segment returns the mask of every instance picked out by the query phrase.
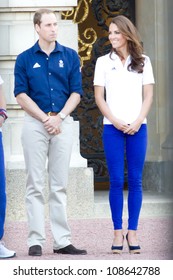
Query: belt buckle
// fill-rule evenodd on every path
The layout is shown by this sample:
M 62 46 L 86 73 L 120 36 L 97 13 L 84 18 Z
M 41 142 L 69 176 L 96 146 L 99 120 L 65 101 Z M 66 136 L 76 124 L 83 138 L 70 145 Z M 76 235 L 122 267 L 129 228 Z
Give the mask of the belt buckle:
M 51 111 L 46 114 L 49 116 L 51 116 Z

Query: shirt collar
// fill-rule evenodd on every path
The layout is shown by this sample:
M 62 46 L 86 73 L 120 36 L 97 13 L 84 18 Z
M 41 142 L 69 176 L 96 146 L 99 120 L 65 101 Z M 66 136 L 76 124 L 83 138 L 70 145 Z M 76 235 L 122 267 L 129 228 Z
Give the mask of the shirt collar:
M 55 45 L 55 50 L 54 48 L 53 52 L 62 52 L 63 50 L 62 44 L 61 46 L 56 40 Z M 42 52 L 42 51 L 38 43 L 38 41 L 37 41 L 34 46 L 34 50 L 35 54 L 37 52 Z
M 113 60 L 118 59 L 118 55 L 114 52 L 112 52 L 111 55 L 111 57 Z

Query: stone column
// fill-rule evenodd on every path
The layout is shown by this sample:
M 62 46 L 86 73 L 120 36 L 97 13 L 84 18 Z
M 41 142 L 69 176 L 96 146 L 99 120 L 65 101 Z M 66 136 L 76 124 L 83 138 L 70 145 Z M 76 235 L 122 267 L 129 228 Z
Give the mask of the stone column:
M 167 124 L 168 128 L 165 141 L 163 142 L 162 147 L 162 151 L 164 160 L 163 173 L 163 181 L 166 191 L 171 192 L 173 192 L 172 184 L 173 180 L 173 81 L 172 77 L 173 69 L 173 59 L 172 52 L 173 48 L 172 31 L 173 20 L 172 16 L 173 10 L 173 1 L 171 0 L 167 0 L 167 1 L 163 3 L 166 5 L 167 17 L 167 30 L 166 34 L 168 43 L 168 45 L 165 45 L 164 53 L 167 58 L 168 58 L 166 62 L 167 72 L 167 89 L 168 93 L 167 96 L 168 96 L 166 105 L 165 109 L 167 118 Z
M 172 77 L 170 81 L 170 68 L 172 64 L 170 55 L 172 51 L 170 48 L 170 40 L 172 32 L 171 27 L 172 18 L 170 7 L 172 0 L 136 0 L 136 24 L 141 36 L 146 54 L 150 56 L 154 71 L 155 81 L 156 83 L 154 87 L 154 100 L 152 108 L 148 118 L 149 138 L 149 142 L 147 158 L 145 183 L 147 189 L 156 190 L 160 192 L 165 191 L 166 187 L 164 182 L 163 167 L 167 156 L 163 150 L 163 144 L 170 133 L 170 123 L 169 119 L 172 101 L 170 93 L 170 83 L 172 89 Z M 168 13 L 171 15 L 168 26 Z

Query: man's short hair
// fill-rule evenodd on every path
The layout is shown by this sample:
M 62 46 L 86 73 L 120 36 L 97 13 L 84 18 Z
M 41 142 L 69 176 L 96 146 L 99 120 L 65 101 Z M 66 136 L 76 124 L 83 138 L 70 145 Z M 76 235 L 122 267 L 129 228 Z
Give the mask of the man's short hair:
M 33 20 L 34 25 L 36 25 L 36 24 L 40 26 L 41 22 L 42 15 L 45 14 L 53 14 L 51 13 L 55 14 L 55 13 L 54 11 L 49 9 L 43 8 L 44 9 L 40 9 L 36 11 L 34 15 Z

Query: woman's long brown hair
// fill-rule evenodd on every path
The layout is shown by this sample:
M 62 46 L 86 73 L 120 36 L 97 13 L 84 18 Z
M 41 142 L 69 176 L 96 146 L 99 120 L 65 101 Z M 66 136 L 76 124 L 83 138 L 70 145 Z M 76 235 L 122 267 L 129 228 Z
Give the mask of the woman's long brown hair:
M 139 34 L 136 28 L 130 20 L 126 17 L 122 15 L 115 16 L 117 17 L 112 18 L 111 23 L 115 24 L 118 28 L 119 32 L 123 34 L 123 36 L 127 39 L 128 51 L 131 56 L 131 62 L 128 66 L 128 71 L 133 70 L 139 73 L 141 73 L 143 72 L 144 62 L 144 57 L 142 56 L 143 52 L 143 48 L 140 39 Z M 111 51 L 110 56 L 110 58 L 113 52 L 114 52 L 122 58 L 122 56 L 116 49 L 112 48 Z

